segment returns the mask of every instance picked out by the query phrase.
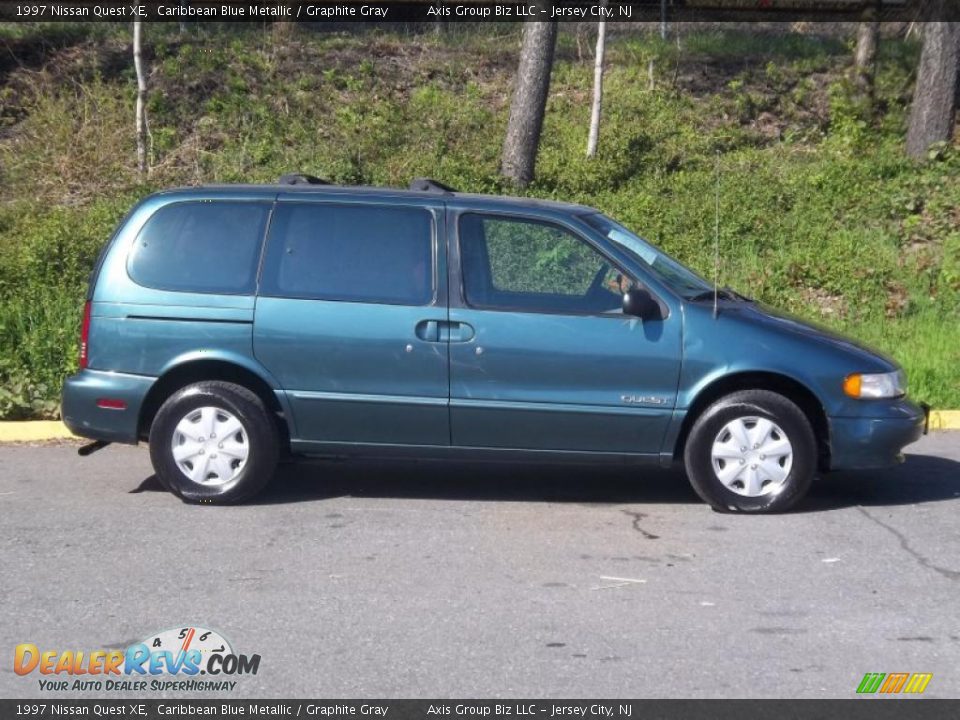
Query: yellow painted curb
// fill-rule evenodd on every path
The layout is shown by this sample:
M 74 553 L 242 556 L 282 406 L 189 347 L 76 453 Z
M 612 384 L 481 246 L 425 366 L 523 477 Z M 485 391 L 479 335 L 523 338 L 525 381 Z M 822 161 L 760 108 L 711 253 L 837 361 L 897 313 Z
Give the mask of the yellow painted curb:
M 72 434 L 61 421 L 0 421 L 0 443 L 21 442 L 33 442 L 63 439 L 76 439 L 79 437 Z M 938 430 L 960 430 L 960 410 L 932 410 L 930 414 L 929 430 L 933 431 Z
M 955 430 L 960 429 L 960 410 L 932 410 L 930 414 L 929 427 L 930 430 Z
M 0 421 L 0 442 L 30 442 L 60 439 L 73 439 L 77 437 L 71 433 L 61 421 Z

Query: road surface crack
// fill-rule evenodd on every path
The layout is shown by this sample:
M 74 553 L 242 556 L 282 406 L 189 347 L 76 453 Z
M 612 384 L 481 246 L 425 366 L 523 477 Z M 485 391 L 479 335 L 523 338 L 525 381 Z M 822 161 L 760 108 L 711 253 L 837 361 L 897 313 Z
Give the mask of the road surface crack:
M 910 546 L 909 541 L 905 535 L 893 527 L 873 516 L 865 508 L 857 506 L 858 511 L 873 522 L 886 530 L 897 538 L 902 549 L 916 560 L 918 564 L 935 572 L 951 580 L 960 580 L 960 571 L 942 567 L 934 564 L 928 559 Z
M 640 526 L 640 521 L 648 516 L 643 513 L 626 510 L 621 511 L 634 519 L 633 520 L 632 525 L 635 531 L 639 531 L 646 539 L 659 539 L 658 535 L 649 532 Z

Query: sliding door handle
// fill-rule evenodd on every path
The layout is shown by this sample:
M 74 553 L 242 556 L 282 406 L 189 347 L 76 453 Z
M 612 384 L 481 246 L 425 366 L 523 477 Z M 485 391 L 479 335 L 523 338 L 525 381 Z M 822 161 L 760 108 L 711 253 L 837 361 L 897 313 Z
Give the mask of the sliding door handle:
M 451 321 L 442 324 L 441 338 L 444 338 L 450 342 L 467 342 L 473 339 L 475 335 L 474 328 L 469 324 L 462 322 Z
M 467 342 L 473 339 L 475 332 L 473 327 L 467 323 L 438 320 L 422 320 L 415 326 L 415 334 L 420 340 L 428 342 Z
M 431 320 L 423 320 L 418 323 L 415 328 L 415 335 L 421 340 L 428 342 L 440 342 L 440 323 L 443 321 Z

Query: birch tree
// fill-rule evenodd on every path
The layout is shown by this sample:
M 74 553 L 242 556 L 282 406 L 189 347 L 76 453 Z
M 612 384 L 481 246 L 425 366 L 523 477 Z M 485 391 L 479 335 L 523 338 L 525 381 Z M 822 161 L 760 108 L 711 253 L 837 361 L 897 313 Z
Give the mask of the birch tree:
M 598 31 L 595 58 L 593 96 L 590 125 L 587 148 L 587 157 L 594 157 L 597 151 L 602 103 L 603 85 L 603 68 L 605 53 L 606 20 L 601 20 L 598 24 Z M 602 6 L 607 6 L 605 1 Z
M 143 65 L 142 52 L 142 21 L 133 21 L 133 55 L 137 81 L 136 108 L 136 115 L 135 126 L 136 132 L 138 172 L 143 180 L 149 171 L 147 149 L 147 126 L 145 101 L 146 103 L 147 84 Z
M 872 105 L 874 94 L 874 82 L 876 59 L 879 35 L 879 21 L 875 19 L 866 19 L 858 24 L 854 69 L 854 80 L 858 94 Z

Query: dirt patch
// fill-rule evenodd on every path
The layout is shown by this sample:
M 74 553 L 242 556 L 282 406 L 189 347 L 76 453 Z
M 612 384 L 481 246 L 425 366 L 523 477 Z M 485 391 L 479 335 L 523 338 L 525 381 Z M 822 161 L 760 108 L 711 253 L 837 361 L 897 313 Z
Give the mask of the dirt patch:
M 800 293 L 804 303 L 807 307 L 816 307 L 821 316 L 829 318 L 846 318 L 848 311 L 847 300 L 842 296 L 831 293 L 821 288 L 805 287 Z
M 830 120 L 829 86 L 844 72 L 844 59 L 834 58 L 824 60 L 831 68 L 809 73 L 801 73 L 784 66 L 775 65 L 771 58 L 755 56 L 730 60 L 702 57 L 684 58 L 676 69 L 675 89 L 702 101 L 719 103 L 721 113 L 705 113 L 705 122 L 716 126 L 719 118 L 756 132 L 757 138 L 770 142 L 780 141 L 789 133 L 796 135 L 811 132 L 822 132 L 828 128 Z

